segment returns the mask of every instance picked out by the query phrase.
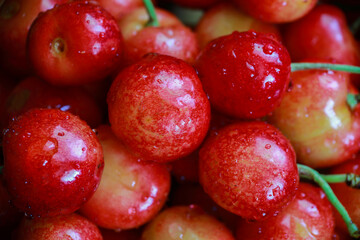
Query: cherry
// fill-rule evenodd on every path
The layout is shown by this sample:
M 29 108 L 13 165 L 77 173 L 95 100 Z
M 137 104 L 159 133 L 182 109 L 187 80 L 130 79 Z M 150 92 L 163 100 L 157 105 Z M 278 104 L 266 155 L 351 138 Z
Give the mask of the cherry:
M 270 217 L 264 221 L 254 222 L 249 222 L 242 220 L 239 221 L 236 235 L 238 240 L 269 239 L 285 240 L 290 239 L 316 239 L 331 240 L 334 231 L 335 223 L 333 213 L 332 206 L 321 189 L 308 183 L 300 183 L 298 191 L 294 200 L 276 216 Z
M 207 43 L 214 39 L 218 37 L 223 36 L 230 34 L 234 31 L 239 31 L 239 32 L 251 30 L 258 32 L 271 33 L 275 35 L 280 41 L 281 37 L 280 32 L 275 25 L 263 22 L 250 16 L 239 9 L 229 2 L 222 2 L 215 5 L 206 11 L 196 26 L 196 32 L 199 43 L 201 48 L 205 47 Z
M 321 168 L 333 166 L 346 160 L 360 149 L 360 134 L 359 130 L 360 124 L 359 111 L 360 109 L 358 105 L 354 110 L 350 109 L 347 102 L 347 95 L 352 89 L 349 83 L 349 76 L 347 73 L 337 72 L 330 70 L 305 70 L 291 73 L 292 87 L 286 93 L 283 100 L 278 108 L 270 116 L 269 121 L 281 130 L 290 140 L 297 154 L 298 161 L 314 168 Z
M 338 63 L 360 66 L 360 50 L 354 37 L 347 25 L 346 18 L 342 10 L 335 6 L 323 4 L 315 7 L 309 14 L 298 20 L 286 26 L 283 34 L 284 38 L 284 43 L 288 50 L 293 61 L 302 61 L 309 58 L 318 58 L 330 61 L 334 60 Z M 360 79 L 359 75 L 352 75 L 352 81 L 358 86 L 360 86 Z
M 266 123 L 253 121 L 253 122 L 236 123 L 229 125 L 218 131 L 218 135 L 208 138 L 200 150 L 199 169 L 199 174 L 200 182 L 204 189 L 216 203 L 225 209 L 246 219 L 262 220 L 277 213 L 292 200 L 295 195 L 299 182 L 298 170 L 295 161 L 295 153 L 289 141 L 283 136 L 281 132 L 271 125 Z
M 141 60 L 120 72 L 114 81 L 108 93 L 108 104 L 109 118 L 113 132 L 136 156 L 144 160 L 150 160 L 158 162 L 168 162 L 188 155 L 200 145 L 208 130 L 210 118 L 210 105 L 194 69 L 184 61 L 170 56 L 149 54 Z
M 81 207 L 80 212 L 99 226 L 106 228 L 119 230 L 136 228 L 151 220 L 161 209 L 165 203 L 170 189 L 170 176 L 169 171 L 166 166 L 154 163 L 144 163 L 128 152 L 124 146 L 115 136 L 112 132 L 110 126 L 102 125 L 97 130 L 99 139 L 103 148 L 105 165 L 101 181 L 97 190 L 90 200 Z
M 184 26 L 176 16 L 166 10 L 160 9 L 155 9 L 153 14 L 156 14 L 158 22 L 150 26 L 148 25 L 149 17 L 145 8 L 137 8 L 137 9 L 127 14 L 118 22 L 119 26 L 123 33 L 125 46 L 124 51 L 124 57 L 125 65 L 129 65 L 141 59 L 146 53 L 156 53 L 173 56 L 174 57 L 179 58 L 189 63 L 193 63 L 198 55 L 199 49 L 197 40 L 195 35 L 188 27 Z
M 16 240 L 42 240 L 47 239 L 47 240 L 70 239 L 93 240 L 103 240 L 102 236 L 97 226 L 85 218 L 77 214 L 74 213 L 69 215 L 64 215 L 53 217 L 46 217 L 29 220 L 29 219 L 24 218 L 19 227 L 17 231 L 17 235 Z
M 1 69 L 6 71 L 7 74 L 12 76 L 19 77 L 26 76 L 31 73 L 31 68 L 26 55 L 26 42 L 29 29 L 32 23 L 39 13 L 52 8 L 57 4 L 62 4 L 68 2 L 69 0 L 6 0 L 0 1 L 0 55 Z
M 253 119 L 263 117 L 272 112 L 279 104 L 288 86 L 290 78 L 290 58 L 286 48 L 276 41 L 267 37 L 268 35 L 262 33 L 248 32 L 235 32 L 231 34 L 217 38 L 209 43 L 202 51 L 196 63 L 196 66 L 205 91 L 209 96 L 210 102 L 215 109 L 228 115 L 240 118 L 248 118 Z
M 251 15 L 266 22 L 279 23 L 284 23 L 293 21 L 303 17 L 316 6 L 317 0 L 231 0 L 235 3 L 242 9 L 243 9 Z
M 229 230 L 224 225 L 214 218 L 206 213 L 199 207 L 194 205 L 188 206 L 177 206 L 166 209 L 151 221 L 145 228 L 142 235 L 142 240 L 158 240 L 181 239 L 188 240 L 192 239 L 207 240 L 233 240 L 234 238 Z
M 109 75 L 115 71 L 122 60 L 123 42 L 121 33 L 114 18 L 106 11 L 99 6 L 92 4 L 87 1 L 76 1 L 57 6 L 39 15 L 33 23 L 29 31 L 27 46 L 28 55 L 37 75 L 50 83 L 57 85 L 79 85 L 103 80 Z
M 360 53 L 354 37 L 348 28 L 345 16 L 342 10 L 332 5 L 321 4 L 315 7 L 309 14 L 295 22 L 287 25 L 284 31 L 284 43 L 289 51 L 290 54 L 293 61 L 302 61 L 309 58 L 333 59 L 340 63 L 354 65 L 360 65 Z
M 52 216 L 71 213 L 77 209 L 92 196 L 98 186 L 104 165 L 102 148 L 95 134 L 86 123 L 70 113 L 55 109 L 32 109 L 16 118 L 5 131 L 3 140 L 4 162 L 3 172 L 6 185 L 14 205 L 30 217 L 45 216 Z

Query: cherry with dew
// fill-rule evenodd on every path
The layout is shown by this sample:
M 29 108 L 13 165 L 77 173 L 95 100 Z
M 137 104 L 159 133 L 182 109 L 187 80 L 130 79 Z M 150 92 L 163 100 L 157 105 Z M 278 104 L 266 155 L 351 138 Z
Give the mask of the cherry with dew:
M 235 123 L 227 126 L 218 131 L 218 134 L 207 139 L 200 151 L 199 168 L 199 172 L 200 182 L 207 194 L 219 205 L 225 209 L 248 220 L 262 220 L 280 212 L 294 197 L 299 183 L 299 178 L 295 158 L 295 153 L 290 143 L 281 132 L 271 125 L 263 122 L 253 122 Z
M 5 181 L 13 205 L 30 217 L 42 217 L 69 214 L 80 208 L 93 195 L 99 184 L 104 164 L 102 148 L 95 134 L 87 124 L 76 116 L 58 109 L 32 109 L 14 119 L 5 131 L 3 139 L 4 166 L 3 171 Z
M 108 107 L 110 124 L 114 133 L 134 155 L 144 160 L 150 160 L 158 162 L 169 162 L 188 155 L 200 145 L 205 137 L 209 127 L 210 117 L 210 104 L 204 92 L 200 81 L 193 67 L 182 60 L 167 55 L 149 54 L 140 61 L 122 70 L 113 82 L 108 94 Z
M 263 33 L 250 32 L 239 32 L 235 31 L 232 34 L 217 38 L 209 43 L 202 51 L 196 63 L 196 67 L 206 93 L 208 94 L 210 102 L 215 109 L 230 116 L 239 118 L 254 119 L 264 117 L 273 111 L 280 103 L 290 81 L 290 57 L 286 49 L 282 44 Z

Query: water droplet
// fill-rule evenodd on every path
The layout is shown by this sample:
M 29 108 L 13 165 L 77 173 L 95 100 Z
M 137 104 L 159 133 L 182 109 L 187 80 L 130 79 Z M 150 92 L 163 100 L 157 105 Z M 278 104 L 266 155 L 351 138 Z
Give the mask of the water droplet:
M 59 131 L 58 136 L 64 136 L 66 134 L 64 132 L 60 132 Z
M 266 144 L 265 147 L 266 149 L 270 149 L 271 147 L 271 145 L 270 144 Z
M 271 55 L 275 50 L 274 46 L 270 44 L 266 44 L 263 49 L 263 51 L 266 55 L 267 54 Z

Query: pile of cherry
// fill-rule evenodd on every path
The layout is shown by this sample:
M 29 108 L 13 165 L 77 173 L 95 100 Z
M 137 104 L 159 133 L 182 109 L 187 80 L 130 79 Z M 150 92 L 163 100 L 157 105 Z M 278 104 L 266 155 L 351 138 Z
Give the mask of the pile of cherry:
M 83 239 L 171 240 L 292 239 L 343 239 L 360 238 L 360 176 L 360 97 L 359 92 L 360 83 L 360 46 L 355 33 L 360 27 L 360 3 L 356 0 L 341 1 L 291 0 L 157 0 L 154 6 L 151 0 L 0 0 L 0 129 L 4 131 L 1 136 L 0 199 L 0 239 L 26 240 Z

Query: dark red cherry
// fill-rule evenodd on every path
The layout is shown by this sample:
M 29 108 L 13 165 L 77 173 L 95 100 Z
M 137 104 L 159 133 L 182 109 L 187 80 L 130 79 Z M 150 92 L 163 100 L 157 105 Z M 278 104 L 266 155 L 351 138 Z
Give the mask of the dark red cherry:
M 4 163 L 4 178 L 14 205 L 29 216 L 51 216 L 70 213 L 76 210 L 93 195 L 100 181 L 104 163 L 102 148 L 96 135 L 86 123 L 76 116 L 58 109 L 33 109 L 16 118 L 5 131 L 3 141 Z
M 197 61 L 196 66 L 205 91 L 209 96 L 210 101 L 214 108 L 228 115 L 240 118 L 244 118 L 253 119 L 265 116 L 272 112 L 279 104 L 288 86 L 290 77 L 290 57 L 285 47 L 273 38 L 271 39 L 268 34 L 251 32 L 233 32 L 233 34 L 218 38 L 212 41 L 205 47 Z
M 218 135 L 214 135 L 207 139 L 200 150 L 199 167 L 199 176 L 200 182 L 204 189 L 216 203 L 225 209 L 246 219 L 262 220 L 277 213 L 292 200 L 295 195 L 299 182 L 299 178 L 295 158 L 295 153 L 289 141 L 276 128 L 269 124 L 262 122 L 253 121 L 253 122 L 236 123 L 229 125 L 218 131 Z

